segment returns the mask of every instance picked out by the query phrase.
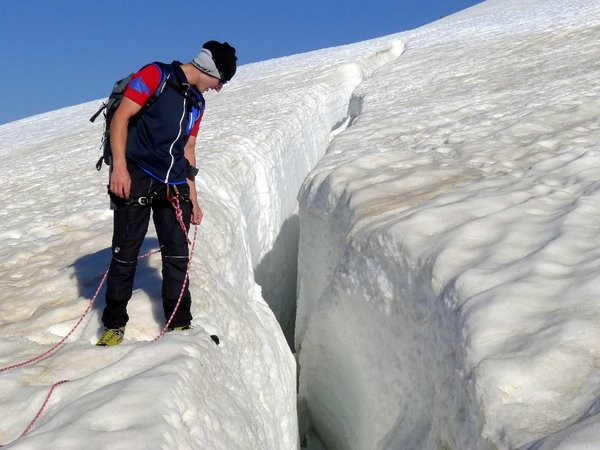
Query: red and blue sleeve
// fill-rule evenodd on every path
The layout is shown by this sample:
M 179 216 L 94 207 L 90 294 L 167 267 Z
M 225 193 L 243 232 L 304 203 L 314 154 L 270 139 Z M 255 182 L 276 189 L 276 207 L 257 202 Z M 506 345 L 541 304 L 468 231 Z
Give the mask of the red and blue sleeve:
M 194 125 L 190 134 L 190 136 L 192 136 L 197 137 L 199 130 L 200 125 L 203 117 L 203 114 L 199 116 Z
M 146 103 L 159 86 L 161 78 L 161 70 L 156 64 L 150 64 L 138 71 L 131 80 L 123 95 L 141 106 L 145 105 Z

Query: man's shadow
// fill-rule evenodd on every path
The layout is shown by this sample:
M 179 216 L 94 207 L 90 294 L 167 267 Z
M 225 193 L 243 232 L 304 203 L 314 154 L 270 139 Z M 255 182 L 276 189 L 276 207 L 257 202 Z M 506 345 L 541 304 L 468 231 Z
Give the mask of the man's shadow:
M 83 256 L 72 264 L 75 270 L 75 276 L 77 280 L 80 297 L 91 300 L 96 292 L 111 261 L 112 255 L 111 248 L 106 248 L 95 253 Z M 140 289 L 146 293 L 151 300 L 153 316 L 159 324 L 164 322 L 164 314 L 162 304 L 161 286 L 162 278 L 159 270 L 149 264 L 149 258 L 160 258 L 160 254 L 139 259 L 136 269 L 133 290 Z M 104 284 L 93 305 L 93 310 L 99 311 L 99 318 L 106 304 L 105 299 L 106 284 Z M 140 252 L 143 255 L 159 248 L 158 240 L 154 237 L 145 239 Z

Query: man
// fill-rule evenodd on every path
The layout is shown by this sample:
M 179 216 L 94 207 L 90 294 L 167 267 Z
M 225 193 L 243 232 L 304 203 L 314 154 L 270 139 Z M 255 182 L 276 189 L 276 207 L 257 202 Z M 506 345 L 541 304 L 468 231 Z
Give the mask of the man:
M 209 41 L 204 44 L 201 52 L 193 61 L 183 64 L 176 61 L 171 64 L 155 63 L 143 67 L 131 80 L 110 124 L 110 142 L 112 153 L 112 170 L 109 183 L 109 193 L 115 205 L 112 256 L 107 282 L 106 303 L 102 318 L 105 329 L 97 345 L 112 346 L 122 342 L 128 318 L 126 307 L 131 296 L 138 255 L 148 228 L 151 210 L 162 254 L 162 294 L 165 317 L 170 317 L 181 294 L 181 302 L 169 326 L 170 330 L 191 329 L 191 297 L 187 286 L 183 287 L 189 259 L 188 239 L 177 218 L 172 198 L 176 196 L 180 203 L 185 227 L 189 229 L 190 222 L 198 225 L 202 218 L 194 179 L 196 162 L 195 147 L 197 134 L 204 110 L 203 93 L 212 89 L 218 91 L 235 75 L 237 59 L 234 48 L 225 42 Z

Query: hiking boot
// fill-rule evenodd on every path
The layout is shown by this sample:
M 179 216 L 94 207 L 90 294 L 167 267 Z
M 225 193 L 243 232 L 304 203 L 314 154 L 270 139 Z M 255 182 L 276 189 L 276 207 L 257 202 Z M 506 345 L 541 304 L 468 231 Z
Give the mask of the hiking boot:
M 105 328 L 103 334 L 98 341 L 96 345 L 99 346 L 113 346 L 117 345 L 121 343 L 124 337 L 125 327 L 119 327 L 117 328 Z
M 189 324 L 188 325 L 178 326 L 169 326 L 168 329 L 169 333 L 171 331 L 183 331 L 190 330 L 194 328 L 193 325 Z

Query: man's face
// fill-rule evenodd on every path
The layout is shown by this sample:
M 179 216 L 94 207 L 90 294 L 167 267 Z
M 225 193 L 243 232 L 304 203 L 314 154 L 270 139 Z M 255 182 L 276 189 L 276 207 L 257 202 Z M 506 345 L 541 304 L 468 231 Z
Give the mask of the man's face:
M 218 78 L 208 74 L 204 73 L 205 77 L 204 76 L 205 80 L 206 91 L 214 90 L 218 92 L 222 89 L 224 83 Z

